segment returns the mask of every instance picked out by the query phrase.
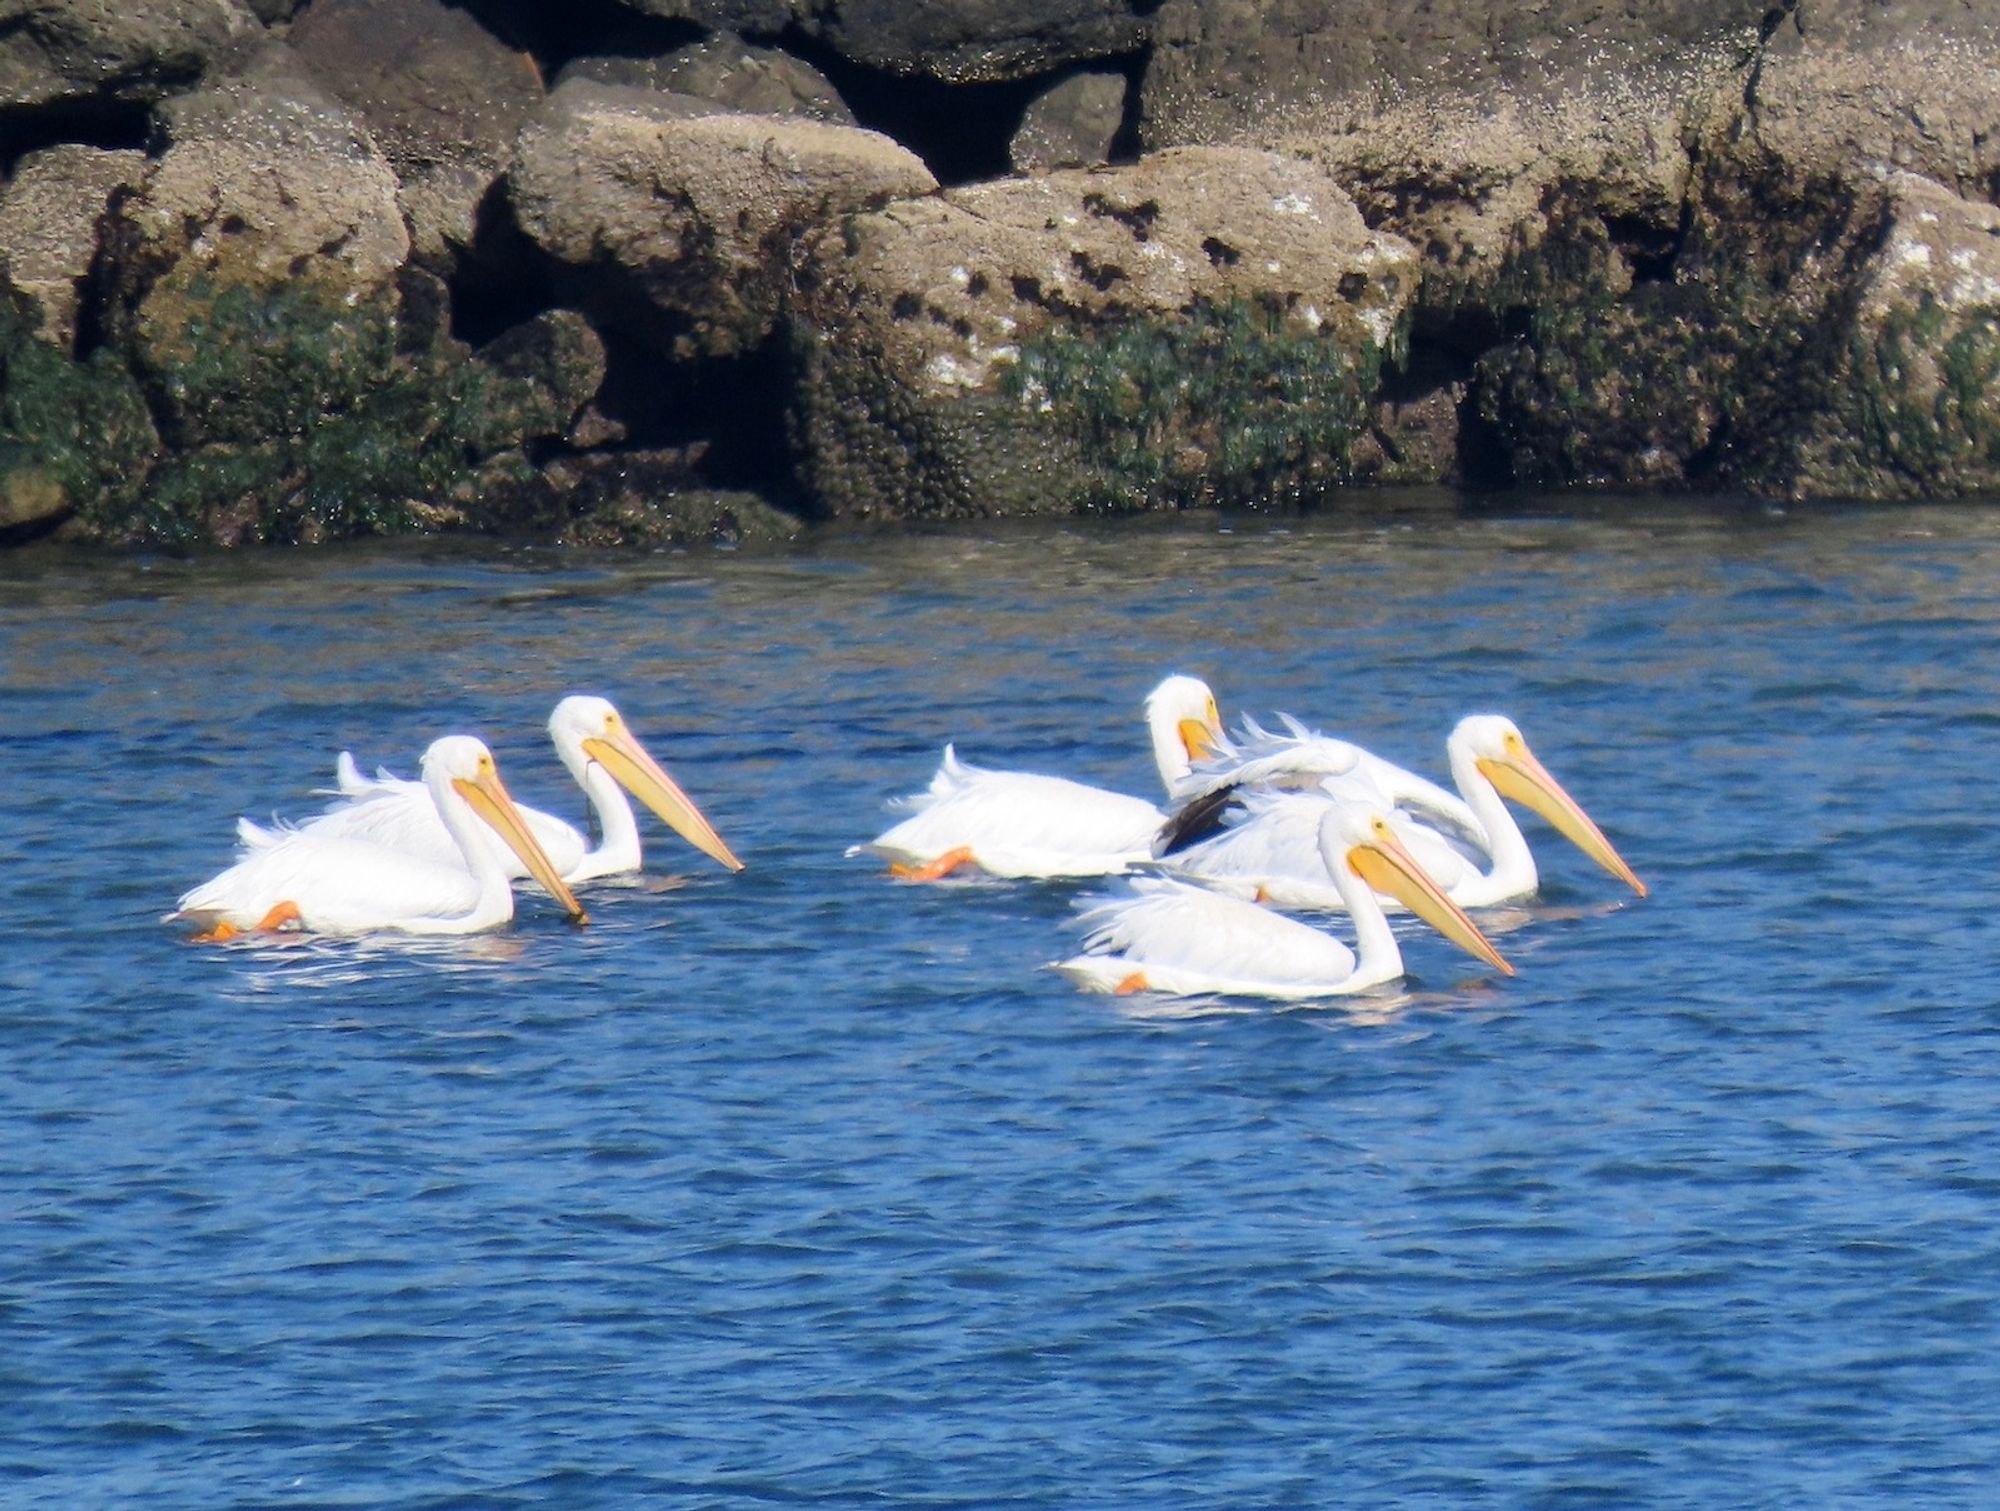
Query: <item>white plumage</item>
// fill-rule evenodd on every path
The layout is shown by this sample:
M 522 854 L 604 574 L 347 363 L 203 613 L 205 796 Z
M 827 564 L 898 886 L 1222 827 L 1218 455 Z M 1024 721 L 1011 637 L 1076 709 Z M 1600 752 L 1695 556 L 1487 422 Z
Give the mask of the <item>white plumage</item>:
M 985 769 L 961 761 L 949 744 L 927 791 L 901 802 L 912 814 L 869 843 L 849 850 L 884 855 L 906 879 L 931 880 L 965 864 L 1001 877 L 1070 877 L 1115 874 L 1150 858 L 1153 840 L 1165 816 L 1157 806 L 1144 800 L 1054 776 Z M 1197 678 L 1173 675 L 1158 685 L 1145 701 L 1147 722 L 1163 786 L 1169 790 L 1187 775 L 1192 761 L 1220 744 L 1220 722 L 1212 692 Z
M 493 834 L 520 859 L 523 866 L 580 922 L 584 912 L 532 835 L 501 782 L 491 754 L 481 742 L 469 736 L 449 736 L 435 741 L 424 754 L 422 789 L 456 850 L 455 862 L 443 863 L 357 837 L 296 831 L 281 834 L 209 881 L 183 895 L 170 919 L 195 923 L 211 938 L 226 938 L 246 930 L 273 930 L 293 924 L 309 932 L 348 934 L 384 930 L 426 934 L 464 934 L 493 927 L 513 917 L 514 894 L 493 846 L 480 837 Z
M 1497 715 L 1470 715 L 1460 721 L 1447 742 L 1448 758 L 1470 822 L 1455 827 L 1480 838 L 1485 854 L 1474 853 L 1457 835 L 1431 828 L 1400 812 L 1391 819 L 1398 835 L 1455 903 L 1462 907 L 1486 907 L 1533 895 L 1539 885 L 1538 869 L 1527 842 L 1504 799 L 1509 796 L 1539 812 L 1588 856 L 1644 896 L 1646 889 L 1593 822 L 1534 756 L 1512 721 Z M 1240 816 L 1220 833 L 1170 857 L 1175 870 L 1240 896 L 1256 896 L 1282 907 L 1339 910 L 1346 906 L 1316 854 L 1319 812 L 1328 803 L 1354 802 L 1358 796 L 1335 781 L 1310 794 L 1271 794 L 1243 798 Z M 1436 804 L 1426 801 L 1427 817 L 1440 814 Z
M 1354 993 L 1403 975 L 1402 954 L 1374 890 L 1386 890 L 1463 948 L 1505 972 L 1512 970 L 1462 911 L 1449 901 L 1396 839 L 1384 814 L 1350 806 L 1321 804 L 1318 844 L 1322 868 L 1347 902 L 1356 929 L 1357 949 L 1314 927 L 1248 902 L 1166 877 L 1134 880 L 1126 896 L 1091 906 L 1081 920 L 1087 931 L 1082 952 L 1056 967 L 1088 988 L 1116 993 L 1223 994 L 1294 1000 Z
M 608 699 L 574 694 L 558 702 L 547 725 L 560 760 L 584 792 L 596 816 L 600 839 L 594 847 L 581 829 L 558 817 L 524 805 L 519 811 L 561 876 L 572 884 L 640 869 L 643 854 L 636 816 L 624 792 L 629 789 L 688 842 L 734 871 L 743 866 L 687 795 L 646 750 Z M 424 785 L 379 772 L 374 779 L 363 777 L 346 751 L 337 758 L 338 802 L 322 815 L 292 829 L 268 829 L 242 819 L 237 830 L 247 852 L 299 834 L 353 838 L 393 848 L 444 865 L 463 865 L 459 850 L 442 823 Z M 514 852 L 500 846 L 493 851 L 511 878 L 529 874 Z

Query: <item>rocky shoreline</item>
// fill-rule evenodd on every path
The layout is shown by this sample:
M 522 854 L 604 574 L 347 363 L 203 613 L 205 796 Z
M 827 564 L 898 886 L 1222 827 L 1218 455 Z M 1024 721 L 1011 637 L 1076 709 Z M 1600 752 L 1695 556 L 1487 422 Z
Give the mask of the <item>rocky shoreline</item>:
M 1426 0 L 1357 9 L 1331 0 L 580 0 L 564 8 L 507 0 L 0 0 L 0 541 L 292 542 L 461 528 L 601 544 L 780 540 L 808 522 L 1311 504 L 1368 483 L 1650 489 L 1891 500 L 2000 490 L 2000 24 L 1958 0 L 1662 0 L 1645 7 Z

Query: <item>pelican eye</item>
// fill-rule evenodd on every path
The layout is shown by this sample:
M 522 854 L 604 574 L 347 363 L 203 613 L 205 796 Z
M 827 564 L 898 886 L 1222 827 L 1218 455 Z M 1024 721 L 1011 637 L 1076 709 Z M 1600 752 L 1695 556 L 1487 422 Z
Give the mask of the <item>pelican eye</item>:
M 1375 817 L 1371 822 L 1372 831 L 1380 838 L 1388 839 L 1393 837 L 1391 829 L 1386 820 L 1380 817 Z
M 1510 756 L 1517 756 L 1523 753 L 1525 749 L 1525 742 L 1518 733 L 1509 731 L 1503 738 L 1503 745 Z

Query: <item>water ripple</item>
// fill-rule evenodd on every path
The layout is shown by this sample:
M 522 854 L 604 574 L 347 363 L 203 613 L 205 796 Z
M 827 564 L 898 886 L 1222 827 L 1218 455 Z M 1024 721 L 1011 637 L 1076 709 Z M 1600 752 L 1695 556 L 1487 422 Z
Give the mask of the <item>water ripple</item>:
M 1640 507 L 1623 516 L 1141 522 L 820 541 L 789 557 L 639 558 L 437 545 L 105 562 L 50 552 L 0 557 L 0 853 L 13 879 L 0 902 L 0 1133 L 0 1379 L 15 1405 L 0 1462 L 7 1505 L 674 1505 L 1983 1504 L 1999 1469 L 1999 1024 L 1992 987 L 1988 734 L 2000 723 L 2000 515 L 1979 508 L 1757 517 Z M 1168 667 L 1207 674 L 1231 710 L 1292 709 L 1426 768 L 1458 713 L 1504 708 L 1655 887 L 1636 902 L 1535 824 L 1544 895 L 1492 920 L 1521 974 L 1503 981 L 1409 930 L 1410 981 L 1334 1007 L 1083 997 L 1044 966 L 1073 940 L 1068 887 L 891 884 L 840 851 L 927 779 L 940 745 L 1146 792 L 1136 702 Z M 403 769 L 443 726 L 485 732 L 521 796 L 574 809 L 539 730 L 556 695 L 587 687 L 614 695 L 752 866 L 727 878 L 659 836 L 643 883 L 595 889 L 587 931 L 531 900 L 511 930 L 467 941 L 258 941 L 190 948 L 158 920 L 179 890 L 225 862 L 235 815 L 309 811 L 338 748 Z M 219 680 L 190 646 L 260 645 Z

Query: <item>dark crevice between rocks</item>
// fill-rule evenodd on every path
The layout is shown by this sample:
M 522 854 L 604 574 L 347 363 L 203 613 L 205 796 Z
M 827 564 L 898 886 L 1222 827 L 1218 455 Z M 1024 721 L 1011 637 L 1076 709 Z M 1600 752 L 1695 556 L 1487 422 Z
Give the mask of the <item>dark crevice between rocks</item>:
M 564 0 L 558 5 L 545 0 L 460 0 L 461 5 L 500 40 L 532 56 L 545 82 L 552 82 L 562 67 L 579 56 L 657 57 L 671 52 L 707 36 L 705 29 L 690 21 L 644 15 L 615 0 Z
M 152 112 L 143 104 L 104 97 L 30 107 L 0 109 L 0 173 L 11 177 L 23 156 L 46 148 L 70 144 L 83 145 L 108 150 L 147 150 L 152 129 Z
M 1692 206 L 1683 202 L 1677 225 L 1669 227 L 1647 217 L 1610 215 L 1603 222 L 1606 234 L 1629 268 L 1634 284 L 1671 282 L 1692 221 Z
M 750 492 L 794 513 L 804 513 L 784 425 L 784 405 L 774 400 L 790 381 L 782 342 L 774 341 L 738 357 L 669 366 L 651 345 L 616 330 L 599 328 L 606 352 L 606 375 L 595 406 L 620 432 L 617 448 L 638 451 L 683 450 L 697 463 L 703 485 Z
M 1482 355 L 1511 339 L 1508 324 L 1518 325 L 1524 332 L 1531 320 L 1527 311 L 1517 311 L 1512 322 L 1480 307 L 1464 307 L 1446 313 L 1419 308 L 1413 318 L 1406 354 L 1401 363 L 1385 365 L 1376 397 L 1378 403 L 1396 406 L 1411 404 L 1439 391 L 1456 390 L 1457 442 L 1453 479 L 1461 487 L 1480 490 L 1506 489 L 1517 485 L 1512 452 L 1501 435 L 1480 416 L 1477 368 Z
M 1126 80 L 1123 114 L 1109 152 L 1109 161 L 1114 164 L 1135 164 L 1141 156 L 1144 81 L 1152 58 L 1152 49 L 1148 47 L 1133 53 L 1103 59 L 1097 66 L 1122 72 Z M 1139 8 L 1141 15 L 1154 7 L 1149 7 Z
M 1001 177 L 1011 172 L 1010 144 L 1028 106 L 1055 76 L 1040 76 L 1007 82 L 952 84 L 920 76 L 906 76 L 856 63 L 799 32 L 788 32 L 781 41 L 785 50 L 818 70 L 831 83 L 861 126 L 884 134 L 920 157 L 940 184 L 947 187 Z
M 522 322 L 559 305 L 553 264 L 520 229 L 514 220 L 503 181 L 495 181 L 475 211 L 473 244 L 454 260 L 448 281 L 451 295 L 451 335 L 476 348 Z
M 1752 137 L 1759 133 L 1759 93 L 1762 72 L 1771 40 L 1788 21 L 1795 23 L 1800 0 L 1781 0 L 1778 4 L 1769 7 L 1760 19 L 1756 44 L 1745 78 L 1742 98 Z
M 503 189 L 496 185 L 478 211 L 474 244 L 455 264 L 450 281 L 451 335 L 475 350 L 536 316 L 558 308 L 586 309 L 605 350 L 605 377 L 594 403 L 594 439 L 541 441 L 527 449 L 537 467 L 569 455 L 683 453 L 690 477 L 704 486 L 753 492 L 781 508 L 803 513 L 777 393 L 790 381 L 780 343 L 772 343 L 737 358 L 670 362 L 663 357 L 681 331 L 637 292 L 582 278 L 550 261 L 517 227 Z
M 13 524 L 0 524 L 0 551 L 27 545 L 52 535 L 71 519 L 72 509 Z

